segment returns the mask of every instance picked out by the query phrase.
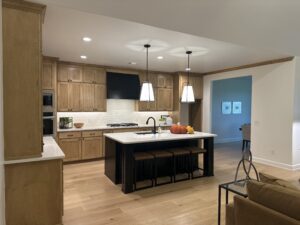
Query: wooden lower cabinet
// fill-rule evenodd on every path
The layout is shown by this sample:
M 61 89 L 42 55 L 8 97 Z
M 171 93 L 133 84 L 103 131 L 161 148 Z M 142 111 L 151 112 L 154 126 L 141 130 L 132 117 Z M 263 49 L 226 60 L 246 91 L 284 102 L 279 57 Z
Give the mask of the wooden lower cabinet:
M 69 161 L 76 161 L 81 159 L 81 150 L 82 152 L 81 138 L 67 138 L 65 139 L 59 139 L 59 145 L 60 147 L 63 151 L 65 155 L 65 157 L 64 161 L 68 162 Z
M 63 206 L 63 170 L 62 159 L 57 160 L 53 160 L 33 162 L 5 165 L 5 196 L 6 218 L 6 225 L 58 225 L 62 224 Z
M 99 158 L 103 156 L 102 145 L 102 137 L 89 137 L 87 138 L 83 138 L 82 143 L 82 159 L 88 159 Z
M 90 159 L 94 159 L 103 157 L 103 139 L 101 131 L 84 131 L 80 132 L 61 132 L 58 134 L 59 140 L 58 142 L 60 147 L 65 154 L 65 158 L 64 161 L 67 162 L 83 160 Z

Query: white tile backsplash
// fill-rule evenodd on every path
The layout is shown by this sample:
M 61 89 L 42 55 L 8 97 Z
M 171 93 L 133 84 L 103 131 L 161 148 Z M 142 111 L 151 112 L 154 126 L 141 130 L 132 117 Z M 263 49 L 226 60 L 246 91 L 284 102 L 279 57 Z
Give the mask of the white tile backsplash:
M 130 122 L 137 123 L 141 125 L 145 124 L 148 117 L 152 116 L 158 121 L 161 115 L 168 115 L 168 112 L 164 111 L 158 112 L 141 112 L 135 111 L 135 100 L 129 100 L 107 99 L 107 112 L 57 112 L 57 118 L 59 122 L 59 117 L 73 117 L 73 122 L 84 122 L 86 127 L 103 126 L 109 123 L 113 123 Z

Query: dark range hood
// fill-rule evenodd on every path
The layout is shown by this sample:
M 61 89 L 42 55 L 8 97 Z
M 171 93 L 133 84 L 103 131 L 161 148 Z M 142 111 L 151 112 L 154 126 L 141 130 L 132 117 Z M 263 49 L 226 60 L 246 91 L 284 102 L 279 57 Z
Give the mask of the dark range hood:
M 136 74 L 128 74 L 120 73 L 108 72 L 106 73 L 107 81 L 107 99 L 124 99 L 139 100 L 140 94 L 140 83 L 139 76 Z

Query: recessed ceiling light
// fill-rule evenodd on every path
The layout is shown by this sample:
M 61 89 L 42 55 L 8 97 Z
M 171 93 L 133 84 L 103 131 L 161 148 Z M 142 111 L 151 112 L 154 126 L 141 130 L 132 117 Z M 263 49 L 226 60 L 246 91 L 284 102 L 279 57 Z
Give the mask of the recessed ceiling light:
M 161 59 L 160 60 L 164 58 L 163 56 L 157 56 L 157 59 Z
M 80 58 L 83 59 L 87 59 L 87 56 L 83 55 L 81 55 Z
M 82 40 L 86 42 L 91 42 L 93 40 L 89 37 L 83 37 Z
M 191 71 L 191 68 L 187 68 L 184 70 L 188 71 Z
M 136 65 L 138 63 L 134 62 L 129 62 L 129 65 Z

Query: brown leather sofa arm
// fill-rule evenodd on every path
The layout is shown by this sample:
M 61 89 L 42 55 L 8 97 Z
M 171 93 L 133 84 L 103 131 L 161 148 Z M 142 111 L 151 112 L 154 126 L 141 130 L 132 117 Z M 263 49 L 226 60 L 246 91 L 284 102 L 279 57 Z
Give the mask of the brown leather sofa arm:
M 234 209 L 235 225 L 300 225 L 300 221 L 298 221 L 283 214 L 277 212 L 271 209 L 265 207 L 261 205 L 237 195 L 235 196 L 234 197 Z

